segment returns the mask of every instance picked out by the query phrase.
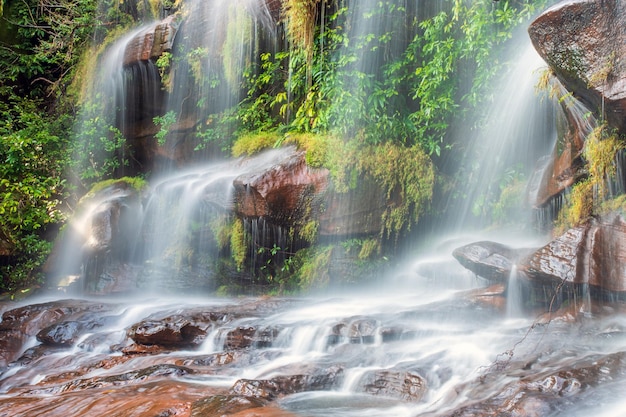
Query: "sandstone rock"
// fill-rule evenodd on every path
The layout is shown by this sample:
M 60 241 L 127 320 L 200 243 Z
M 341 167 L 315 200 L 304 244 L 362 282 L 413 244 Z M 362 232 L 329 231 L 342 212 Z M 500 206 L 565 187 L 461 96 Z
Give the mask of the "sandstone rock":
M 596 219 L 591 219 L 584 224 L 569 230 L 519 263 L 519 268 L 529 279 L 549 284 L 558 284 L 562 282 L 569 284 L 587 284 L 599 291 L 616 295 L 626 292 L 626 221 L 621 214 L 612 214 Z
M 127 67 L 142 61 L 147 61 L 151 59 L 156 60 L 164 53 L 172 50 L 174 40 L 180 23 L 175 15 L 171 15 L 135 36 L 127 45 L 124 54 L 123 65 Z
M 35 304 L 17 308 L 4 312 L 0 326 L 0 368 L 6 366 L 20 355 L 23 347 L 30 337 L 37 335 L 41 330 L 63 321 L 76 321 L 86 313 L 96 313 L 101 314 L 111 310 L 112 306 L 106 304 L 72 300 L 62 300 L 54 302 Z
M 148 345 L 156 345 L 170 347 L 188 347 L 199 346 L 205 339 L 212 324 L 220 319 L 218 314 L 214 313 L 205 313 L 203 314 L 179 314 L 173 315 L 160 319 L 147 319 L 133 325 L 128 331 L 128 336 L 137 343 Z
M 294 151 L 265 171 L 240 176 L 233 181 L 234 190 L 235 212 L 243 217 L 250 218 L 264 217 L 273 224 L 287 227 L 296 225 L 319 212 L 321 203 L 320 196 L 326 189 L 329 179 L 329 172 L 325 169 L 316 169 L 308 167 L 305 160 L 305 153 L 301 151 Z
M 550 66 L 566 88 L 587 103 L 599 114 L 604 110 L 608 123 L 624 132 L 626 128 L 626 33 L 623 29 L 626 25 L 626 3 L 621 1 L 570 0 L 558 3 L 541 14 L 529 27 L 530 38 L 537 51 Z
M 506 282 L 509 278 L 512 268 L 517 260 L 520 256 L 520 251 L 499 243 L 487 241 L 482 241 L 469 244 L 453 250 L 453 256 L 466 268 L 473 272 L 477 275 L 493 281 Z
M 537 208 L 547 204 L 551 199 L 572 185 L 585 174 L 582 154 L 584 147 L 584 141 L 591 131 L 592 125 L 585 120 L 584 109 L 580 109 L 581 104 L 572 98 L 560 102 L 556 112 L 557 142 L 550 156 L 541 159 L 537 164 L 528 185 L 528 201 L 531 206 Z M 564 95 L 568 94 L 561 86 Z

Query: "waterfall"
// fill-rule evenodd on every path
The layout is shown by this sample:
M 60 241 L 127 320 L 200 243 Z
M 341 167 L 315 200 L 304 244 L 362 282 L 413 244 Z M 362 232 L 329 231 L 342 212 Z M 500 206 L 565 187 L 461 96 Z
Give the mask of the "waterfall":
M 217 0 L 211 1 L 193 0 L 185 3 L 186 19 L 180 30 L 171 55 L 179 58 L 172 62 L 167 82 L 168 94 L 165 113 L 175 115 L 176 122 L 163 146 L 165 154 L 172 158 L 189 158 L 190 149 L 205 149 L 200 159 L 206 161 L 221 156 L 220 149 L 211 148 L 210 140 L 203 137 L 205 128 L 210 127 L 212 118 L 224 113 L 233 112 L 234 108 L 247 93 L 244 89 L 244 76 L 251 77 L 258 76 L 260 53 L 274 53 L 277 49 L 277 25 L 265 1 L 251 0 Z M 228 137 L 236 127 L 232 127 L 222 133 Z
M 554 128 L 552 103 L 542 98 L 536 91 L 538 80 L 546 66 L 532 46 L 525 33 L 517 35 L 511 40 L 510 51 L 515 51 L 509 67 L 495 83 L 494 91 L 498 91 L 489 107 L 483 113 L 478 115 L 479 125 L 472 130 L 462 129 L 463 141 L 468 143 L 464 156 L 465 165 L 461 167 L 464 199 L 449 203 L 454 205 L 446 222 L 453 224 L 457 232 L 482 228 L 493 223 L 494 208 L 504 188 L 512 185 L 517 181 L 525 182 L 530 178 L 536 161 L 549 152 L 556 140 L 556 132 Z M 519 207 L 517 213 L 504 213 L 509 216 L 499 221 L 507 222 L 514 221 L 520 228 L 527 227 L 530 223 L 532 213 L 524 196 L 520 199 L 526 207 Z M 519 193 L 525 193 L 521 187 Z

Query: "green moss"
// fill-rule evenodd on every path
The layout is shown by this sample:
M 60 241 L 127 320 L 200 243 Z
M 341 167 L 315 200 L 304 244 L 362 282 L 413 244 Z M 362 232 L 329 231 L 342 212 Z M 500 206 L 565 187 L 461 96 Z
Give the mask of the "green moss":
M 246 259 L 247 248 L 244 231 L 244 226 L 243 222 L 240 218 L 236 218 L 233 220 L 230 238 L 231 255 L 233 259 L 238 270 L 242 270 Z
M 419 146 L 407 147 L 390 143 L 379 146 L 372 146 L 364 149 L 359 160 L 361 170 L 375 178 L 387 193 L 388 205 L 383 215 L 383 228 L 380 235 L 398 234 L 402 229 L 410 229 L 412 223 L 417 223 L 420 217 L 429 207 L 432 199 L 435 180 L 435 169 L 430 158 Z
M 379 254 L 381 250 L 380 241 L 379 239 L 371 238 L 363 241 L 361 245 L 361 249 L 358 256 L 359 260 L 366 260 L 371 258 L 373 254 Z
M 310 220 L 301 227 L 299 231 L 299 236 L 304 240 L 310 244 L 313 244 L 316 240 L 319 226 L 319 222 L 315 220 Z
M 569 199 L 569 203 L 566 208 L 561 211 L 558 217 L 555 230 L 556 234 L 561 234 L 570 228 L 579 225 L 590 217 L 594 212 L 594 181 L 589 178 L 576 184 L 572 189 Z
M 299 266 L 295 272 L 297 279 L 299 288 L 303 289 L 320 288 L 326 287 L 330 283 L 329 269 L 332 251 L 332 246 L 326 246 L 322 247 L 314 247 L 298 251 L 295 256 L 296 262 Z
M 135 190 L 139 194 L 143 192 L 148 186 L 147 182 L 144 178 L 140 177 L 124 177 L 117 179 L 111 179 L 98 182 L 93 184 L 90 190 L 81 200 L 87 200 L 92 198 L 99 192 L 108 187 L 113 186 L 123 186 L 131 188 Z
M 619 150 L 624 149 L 624 145 L 619 139 L 617 135 L 608 133 L 608 127 L 604 124 L 595 129 L 585 141 L 584 156 L 587 162 L 587 167 L 591 179 L 598 188 L 601 199 L 605 197 L 605 178 L 615 177 L 616 167 L 614 162 L 616 154 Z
M 274 147 L 280 138 L 280 135 L 274 131 L 270 131 L 268 132 L 248 133 L 238 138 L 233 145 L 232 150 L 232 154 L 236 157 L 255 154 L 265 149 Z

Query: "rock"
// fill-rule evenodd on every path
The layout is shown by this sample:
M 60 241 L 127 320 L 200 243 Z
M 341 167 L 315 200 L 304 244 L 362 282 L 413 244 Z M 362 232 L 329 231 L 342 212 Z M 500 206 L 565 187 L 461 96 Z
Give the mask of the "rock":
M 320 223 L 318 231 L 320 236 L 350 236 L 367 234 L 374 235 L 380 233 L 383 215 L 388 206 L 394 204 L 394 201 L 389 201 L 386 194 L 374 180 L 366 178 L 361 178 L 356 188 L 350 190 L 346 193 L 329 192 L 324 203 L 325 210 L 321 213 L 319 219 Z
M 268 402 L 262 399 L 252 397 L 248 397 L 236 395 L 218 395 L 199 400 L 193 403 L 191 407 L 191 417 L 222 416 L 228 416 L 237 414 L 245 410 L 261 407 L 264 407 Z
M 4 312 L 0 326 L 0 368 L 4 367 L 19 357 L 23 347 L 30 337 L 37 335 L 44 329 L 64 321 L 76 321 L 87 313 L 103 314 L 111 310 L 112 306 L 101 303 L 91 303 L 86 301 L 68 300 L 63 300 L 54 302 L 35 304 L 17 308 Z M 65 335 L 69 337 L 75 331 L 68 331 Z M 65 340 L 62 335 L 56 340 Z
M 128 336 L 134 341 L 139 344 L 186 348 L 187 347 L 197 347 L 203 343 L 213 323 L 221 320 L 218 314 L 209 312 L 210 313 L 178 314 L 158 319 L 147 319 L 133 325 L 128 331 Z
M 224 349 L 229 350 L 244 349 L 249 347 L 253 345 L 254 341 L 254 336 L 257 330 L 253 327 L 238 327 L 228 332 L 224 345 Z
M 81 200 L 69 230 L 57 240 L 46 266 L 46 272 L 49 285 L 54 287 L 71 285 L 67 278 L 82 276 L 83 288 L 91 292 L 102 293 L 118 290 L 123 291 L 128 290 L 128 280 L 132 280 L 138 271 L 125 263 L 132 254 L 133 245 L 139 234 L 141 207 L 141 192 L 125 181 L 120 180 L 93 194 L 89 194 Z
M 426 391 L 426 381 L 420 376 L 412 372 L 401 370 L 376 370 L 378 371 L 367 372 L 359 381 L 357 389 L 369 394 L 374 395 L 397 398 L 406 401 L 417 402 L 422 398 Z
M 286 227 L 301 225 L 321 211 L 319 195 L 326 190 L 329 179 L 329 172 L 325 169 L 316 169 L 308 167 L 305 160 L 305 152 L 295 150 L 264 171 L 243 175 L 235 179 L 233 183 L 234 189 L 235 212 L 239 215 L 246 218 L 256 218 L 263 217 L 273 224 Z
M 580 108 L 573 104 L 577 100 L 571 97 L 571 100 L 559 101 L 556 114 L 557 138 L 557 143 L 554 147 L 552 154 L 539 160 L 528 184 L 528 201 L 531 206 L 537 208 L 545 205 L 553 198 L 563 192 L 586 174 L 582 157 L 584 146 L 584 141 L 591 131 L 592 125 L 581 119 L 587 116 L 580 114 Z M 568 94 L 562 87 L 563 94 Z
M 295 393 L 309 391 L 329 390 L 336 387 L 339 383 L 340 379 L 343 375 L 343 368 L 339 367 L 333 367 L 331 368 L 319 370 L 312 374 L 290 375 L 282 375 L 270 379 L 256 380 L 242 379 L 237 381 L 231 389 L 234 394 L 254 398 L 260 398 L 268 400 L 272 400 L 278 397 Z
M 626 221 L 621 214 L 610 214 L 597 219 L 591 219 L 582 225 L 569 230 L 519 263 L 519 268 L 529 279 L 549 284 L 587 284 L 604 294 L 609 293 L 620 297 L 626 290 Z
M 487 241 L 482 241 L 469 244 L 453 250 L 453 257 L 466 268 L 473 272 L 477 275 L 492 281 L 504 282 L 508 281 L 512 268 L 517 260 L 525 250 L 518 250 L 495 242 Z
M 173 46 L 174 40 L 180 24 L 178 19 L 175 15 L 171 15 L 142 32 L 138 34 L 128 43 L 124 52 L 123 65 L 127 67 L 142 61 L 155 60 L 159 58 L 165 52 L 171 51 Z
M 626 25 L 626 3 L 621 1 L 571 0 L 559 3 L 545 11 L 530 24 L 528 31 L 533 44 L 538 52 L 554 71 L 556 75 L 566 88 L 589 105 L 599 115 L 603 108 L 608 124 L 626 132 L 626 33 L 623 29 Z

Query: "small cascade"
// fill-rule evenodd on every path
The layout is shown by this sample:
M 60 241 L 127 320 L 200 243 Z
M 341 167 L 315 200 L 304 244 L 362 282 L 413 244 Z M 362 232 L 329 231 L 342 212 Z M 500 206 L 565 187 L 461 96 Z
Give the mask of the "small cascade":
M 524 299 L 521 275 L 518 271 L 517 266 L 513 265 L 511 269 L 506 292 L 506 314 L 507 318 L 518 318 L 523 316 L 524 312 L 523 305 Z

